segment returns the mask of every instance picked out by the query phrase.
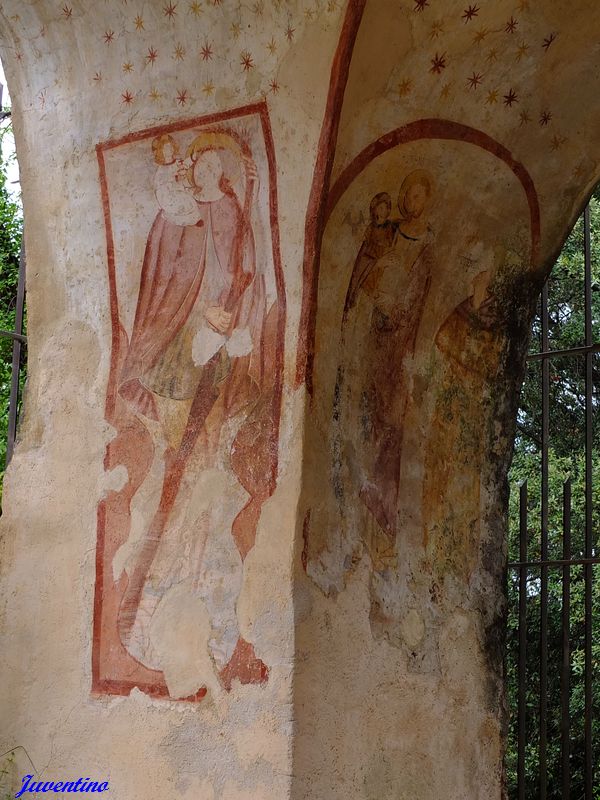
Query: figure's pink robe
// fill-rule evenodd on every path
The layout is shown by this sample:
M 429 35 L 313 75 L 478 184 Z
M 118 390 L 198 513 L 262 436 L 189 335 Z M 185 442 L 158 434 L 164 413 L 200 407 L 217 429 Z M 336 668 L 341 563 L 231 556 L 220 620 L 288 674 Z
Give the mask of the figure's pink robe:
M 119 394 L 138 412 L 151 419 L 158 420 L 156 404 L 153 396 L 141 379 L 156 363 L 187 320 L 197 299 L 212 288 L 204 286 L 206 241 L 210 213 L 215 251 L 228 279 L 226 288 L 216 304 L 233 314 L 231 326 L 249 328 L 253 343 L 248 369 L 256 390 L 260 390 L 263 357 L 261 335 L 265 313 L 264 279 L 256 274 L 254 242 L 250 226 L 243 216 L 239 203 L 232 192 L 211 203 L 198 203 L 200 220 L 194 226 L 182 226 L 170 221 L 162 210 L 157 214 L 148 237 L 143 264 L 135 319 L 129 347 L 119 382 Z

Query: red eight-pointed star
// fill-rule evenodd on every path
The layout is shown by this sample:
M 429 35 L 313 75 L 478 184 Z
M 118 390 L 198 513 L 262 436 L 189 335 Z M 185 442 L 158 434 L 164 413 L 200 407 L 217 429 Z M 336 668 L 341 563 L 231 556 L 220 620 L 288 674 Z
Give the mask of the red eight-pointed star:
M 505 31 L 508 33 L 514 33 L 518 25 L 518 22 L 512 15 L 511 18 L 507 23 L 505 27 Z
M 132 103 L 134 98 L 132 94 L 129 90 L 127 90 L 121 95 L 122 99 L 122 103 L 128 105 Z
M 514 103 L 518 102 L 518 97 L 515 91 L 511 87 L 508 94 L 504 95 L 504 103 L 507 107 L 511 107 Z
M 439 74 L 446 68 L 446 55 L 445 53 L 440 56 L 437 52 L 435 56 L 431 61 L 432 66 L 430 70 L 432 73 Z
M 240 63 L 244 70 L 244 71 L 248 71 L 254 67 L 253 59 L 251 53 L 247 51 L 243 51 L 240 56 Z
M 471 20 L 478 15 L 480 8 L 476 5 L 469 5 L 467 9 L 466 8 L 463 14 L 462 17 L 466 22 L 472 21 Z
M 201 57 L 203 61 L 211 60 L 213 55 L 212 46 L 207 40 L 203 46 L 202 45 L 201 52 Z
M 295 27 L 293 29 L 289 23 L 288 26 L 285 32 L 285 37 L 286 35 L 287 40 L 291 42 L 294 36 L 295 31 Z
M 547 111 L 546 111 L 541 114 L 540 119 L 539 121 L 541 126 L 547 126 L 551 120 L 552 118 L 552 113 Z
M 187 90 L 183 89 L 184 90 L 179 90 L 177 94 L 176 100 L 179 104 L 183 106 L 187 103 L 188 97 L 188 95 Z
M 483 76 L 481 73 L 477 73 L 473 72 L 472 76 L 467 79 L 468 84 L 471 89 L 476 89 L 481 84 Z
M 64 15 L 66 19 L 71 19 L 72 15 L 72 7 L 65 5 L 62 9 L 63 15 Z
M 280 88 L 278 82 L 275 80 L 271 80 L 269 85 L 272 92 L 272 93 L 277 94 Z
M 421 12 L 422 11 L 428 6 L 429 6 L 429 0 L 415 0 L 415 6 L 413 10 Z
M 154 47 L 150 47 L 148 50 L 148 54 L 146 56 L 146 60 L 153 65 L 156 60 L 158 55 L 157 51 Z
M 544 39 L 542 47 L 547 51 L 555 40 L 557 36 L 557 33 L 553 33 Z
M 113 42 L 114 36 L 114 31 L 110 30 L 107 30 L 104 35 L 104 40 L 107 45 L 111 44 Z
M 169 4 L 163 8 L 163 12 L 166 17 L 173 19 L 176 14 L 177 3 L 173 4 L 173 2 L 169 2 Z

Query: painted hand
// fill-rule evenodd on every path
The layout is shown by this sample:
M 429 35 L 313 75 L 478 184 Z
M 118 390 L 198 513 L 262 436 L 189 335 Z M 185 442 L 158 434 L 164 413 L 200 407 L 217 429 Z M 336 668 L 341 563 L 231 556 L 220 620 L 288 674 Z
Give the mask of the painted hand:
M 205 312 L 205 317 L 210 327 L 218 333 L 225 334 L 227 331 L 231 322 L 232 314 L 225 311 L 223 307 L 208 307 Z

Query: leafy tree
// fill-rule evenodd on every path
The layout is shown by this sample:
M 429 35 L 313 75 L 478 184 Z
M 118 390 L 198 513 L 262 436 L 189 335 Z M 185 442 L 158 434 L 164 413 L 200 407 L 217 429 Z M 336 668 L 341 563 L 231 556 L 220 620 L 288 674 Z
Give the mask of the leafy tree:
M 585 557 L 585 388 L 586 356 L 554 357 L 549 363 L 550 391 L 548 486 L 548 559 L 563 559 L 563 485 L 568 478 L 572 486 L 572 558 Z M 522 391 L 511 474 L 511 494 L 509 524 L 509 561 L 519 561 L 519 483 L 528 481 L 528 561 L 541 560 L 541 500 L 542 362 L 531 360 Z M 566 242 L 548 282 L 549 349 L 564 350 L 585 345 L 584 262 L 584 225 L 581 217 Z M 584 650 L 585 592 L 582 566 L 571 567 L 570 751 L 571 797 L 576 800 L 584 799 Z M 561 695 L 563 568 L 548 568 L 548 750 L 548 800 L 560 800 L 561 796 Z M 526 798 L 539 797 L 539 725 L 541 574 L 539 567 L 527 571 Z M 519 571 L 511 568 L 508 577 L 509 612 L 507 646 L 507 689 L 511 714 L 506 765 L 510 798 L 517 798 L 517 732 Z M 592 326 L 595 343 L 600 339 L 600 189 L 590 201 L 592 256 Z M 593 743 L 595 764 L 600 762 L 600 692 L 597 681 L 600 658 L 600 637 L 594 636 L 592 664 L 595 694 L 593 701 Z M 592 432 L 592 474 L 596 490 L 600 473 L 600 424 L 594 424 Z M 600 566 L 593 566 L 593 617 L 595 626 L 600 618 Z M 539 313 L 532 324 L 532 354 L 541 350 L 541 317 Z M 600 386 L 600 355 L 593 355 L 593 387 Z M 600 508 L 595 496 L 592 511 L 594 532 L 599 530 Z M 600 397 L 594 391 L 592 406 L 595 419 Z M 594 800 L 600 800 L 600 789 L 596 789 Z
M 7 157 L 2 156 L 4 142 L 11 133 L 10 123 L 5 122 L 0 125 L 0 330 L 14 330 L 15 318 L 15 306 L 18 280 L 19 258 L 22 236 L 22 213 L 19 198 L 10 193 L 8 186 L 7 171 L 14 154 Z M 0 482 L 3 476 L 5 466 L 8 423 L 8 412 L 11 382 L 13 345 L 10 338 L 0 336 Z

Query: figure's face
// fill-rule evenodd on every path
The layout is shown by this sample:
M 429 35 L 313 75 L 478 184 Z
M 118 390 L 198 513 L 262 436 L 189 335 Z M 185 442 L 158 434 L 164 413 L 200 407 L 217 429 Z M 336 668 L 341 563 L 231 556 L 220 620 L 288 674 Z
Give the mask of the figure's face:
M 390 209 L 387 203 L 382 202 L 377 205 L 374 210 L 374 222 L 379 225 L 383 224 L 388 218 L 390 214 Z
M 418 217 L 422 214 L 426 206 L 428 198 L 428 194 L 426 188 L 422 184 L 418 183 L 410 186 L 405 195 L 404 202 L 404 206 L 406 210 L 413 218 Z
M 202 153 L 197 159 L 194 165 L 193 174 L 193 179 L 195 186 L 201 189 L 206 188 L 218 187 L 223 174 L 223 170 L 220 158 L 217 152 L 213 150 L 209 150 Z
M 163 153 L 164 163 L 167 165 L 171 164 L 175 161 L 176 153 L 174 145 L 169 140 L 163 145 Z

